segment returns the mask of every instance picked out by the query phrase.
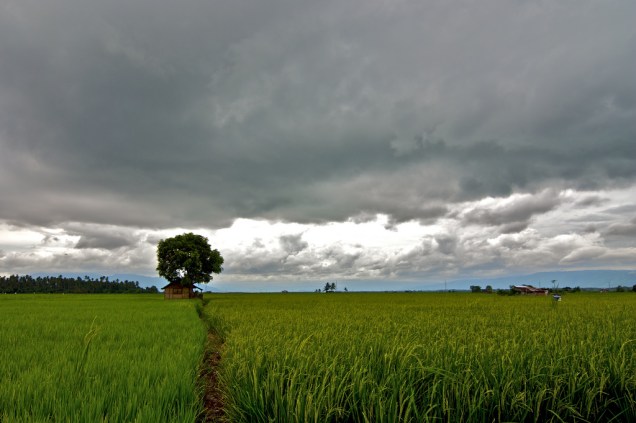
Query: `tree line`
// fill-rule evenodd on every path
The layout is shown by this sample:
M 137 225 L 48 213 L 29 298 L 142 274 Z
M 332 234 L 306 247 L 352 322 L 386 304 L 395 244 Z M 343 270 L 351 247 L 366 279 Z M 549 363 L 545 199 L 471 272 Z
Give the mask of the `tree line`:
M 105 276 L 97 278 L 92 278 L 88 276 L 75 278 L 60 276 L 43 276 L 33 277 L 29 275 L 12 275 L 7 277 L 0 275 L 0 293 L 4 294 L 23 293 L 76 293 L 80 294 L 85 293 L 157 293 L 160 291 L 154 286 L 148 288 L 140 287 L 138 282 L 126 280 L 122 281 L 118 279 L 112 280 Z

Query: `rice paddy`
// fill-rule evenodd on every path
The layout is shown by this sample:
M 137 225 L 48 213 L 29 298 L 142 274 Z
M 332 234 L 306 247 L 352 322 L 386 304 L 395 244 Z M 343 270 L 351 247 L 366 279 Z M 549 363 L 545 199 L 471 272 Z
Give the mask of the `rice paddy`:
M 579 294 L 566 297 L 557 305 L 548 297 L 520 296 L 512 297 L 478 294 L 412 294 L 346 294 L 228 295 L 216 296 L 207 306 L 207 314 L 217 317 L 217 326 L 224 332 L 225 342 L 221 373 L 227 396 L 226 411 L 231 422 L 395 422 L 590 421 L 636 421 L 636 297 L 631 294 Z
M 0 422 L 193 422 L 201 411 L 196 379 L 205 337 L 205 328 L 198 317 L 193 302 L 165 302 L 160 295 L 0 295 Z
M 562 422 L 636 422 L 636 296 L 631 293 L 583 293 L 567 295 L 557 304 L 548 297 L 426 293 L 346 293 L 337 294 L 208 294 L 203 303 L 199 300 L 164 301 L 161 295 L 0 295 L 0 422 L 199 422 L 206 416 L 200 380 L 207 328 L 223 341 L 221 359 L 215 372 L 226 422 Z

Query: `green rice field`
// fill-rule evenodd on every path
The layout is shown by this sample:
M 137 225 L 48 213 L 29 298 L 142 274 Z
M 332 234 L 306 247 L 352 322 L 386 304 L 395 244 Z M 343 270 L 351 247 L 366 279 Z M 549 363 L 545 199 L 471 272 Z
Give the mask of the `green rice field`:
M 198 422 L 204 420 L 203 390 L 200 377 L 208 328 L 223 343 L 217 372 L 225 417 L 228 422 L 606 422 L 636 422 L 636 295 L 629 293 L 581 293 L 565 295 L 559 304 L 546 297 L 451 293 L 316 293 L 308 294 L 209 294 L 202 300 L 164 301 L 161 295 L 0 295 L 0 422 Z
M 22 295 L 0 295 L 0 422 L 193 422 L 201 411 L 196 379 L 206 335 L 205 328 L 198 316 L 193 303 L 176 301 L 168 302 L 158 295 L 47 295 L 26 294 Z
M 216 317 L 216 326 L 221 328 L 225 341 L 221 373 L 227 396 L 226 411 L 231 422 L 427 422 L 555 421 L 624 422 L 636 421 L 636 294 L 578 294 L 565 296 L 562 302 L 556 303 L 549 297 L 419 293 L 397 294 L 297 294 L 217 295 L 206 306 L 207 315 Z

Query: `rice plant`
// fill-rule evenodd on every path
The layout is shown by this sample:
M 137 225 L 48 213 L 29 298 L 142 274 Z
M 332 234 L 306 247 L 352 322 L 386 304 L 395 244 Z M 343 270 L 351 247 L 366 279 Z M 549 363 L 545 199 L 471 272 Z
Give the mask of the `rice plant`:
M 636 296 L 624 294 L 570 294 L 556 307 L 545 297 L 508 297 L 468 294 L 348 294 L 335 295 L 313 294 L 289 294 L 217 295 L 206 305 L 206 314 L 215 316 L 217 324 L 223 328 L 225 343 L 221 372 L 225 392 L 227 420 L 234 422 L 481 422 L 504 421 L 536 422 L 553 421 L 636 421 Z
M 0 422 L 194 422 L 202 412 L 196 379 L 205 339 L 205 330 L 197 315 L 193 301 L 164 301 L 162 296 L 145 295 L 0 295 Z

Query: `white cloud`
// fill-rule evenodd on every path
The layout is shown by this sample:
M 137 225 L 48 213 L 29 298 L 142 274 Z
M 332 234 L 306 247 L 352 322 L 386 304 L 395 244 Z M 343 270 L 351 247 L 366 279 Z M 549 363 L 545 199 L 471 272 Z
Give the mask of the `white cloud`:
M 232 281 L 315 280 L 323 278 L 356 279 L 436 280 L 471 275 L 526 271 L 535 269 L 628 266 L 632 261 L 633 247 L 613 247 L 606 245 L 604 235 L 623 224 L 629 212 L 627 196 L 624 191 L 590 193 L 569 190 L 484 199 L 457 205 L 445 216 L 429 224 L 416 220 L 395 224 L 385 215 L 318 225 L 246 219 L 238 219 L 229 227 L 216 230 L 202 228 L 161 230 L 78 223 L 67 223 L 56 228 L 0 226 L 0 272 L 59 271 L 102 271 L 111 273 L 136 272 L 147 275 L 155 274 L 155 251 L 158 240 L 187 231 L 194 231 L 208 237 L 213 248 L 219 249 L 225 258 L 225 272 L 214 279 L 231 286 Z M 604 198 L 617 205 L 604 223 L 608 231 L 576 232 L 585 221 L 579 220 L 608 206 L 606 201 L 579 201 L 592 195 Z M 504 226 L 492 227 L 493 222 L 498 224 L 522 219 L 530 226 L 515 232 L 506 232 Z M 575 209 L 576 213 L 569 221 L 565 220 Z

